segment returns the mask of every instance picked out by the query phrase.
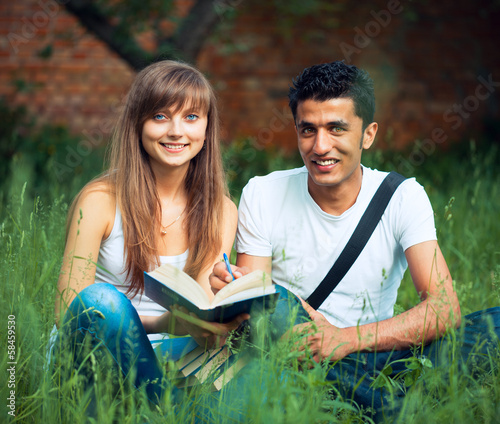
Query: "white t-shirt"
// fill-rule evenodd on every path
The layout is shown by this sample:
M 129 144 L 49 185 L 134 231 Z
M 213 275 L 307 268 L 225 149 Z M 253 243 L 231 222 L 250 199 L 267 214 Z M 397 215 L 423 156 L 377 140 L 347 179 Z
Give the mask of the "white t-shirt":
M 239 219 L 236 246 L 237 252 L 255 256 L 272 257 L 272 280 L 305 299 L 311 294 L 324 278 L 344 248 L 370 201 L 387 173 L 364 167 L 361 190 L 354 205 L 338 217 L 324 212 L 310 196 L 307 186 L 308 169 L 304 167 L 291 170 L 274 172 L 267 176 L 252 178 L 242 192 L 239 209 Z M 392 317 L 398 289 L 407 265 L 404 250 L 419 243 L 437 239 L 432 208 L 424 189 L 412 178 L 404 181 L 395 192 L 372 236 L 356 261 L 336 288 L 318 309 L 332 324 L 342 328 L 383 320 Z

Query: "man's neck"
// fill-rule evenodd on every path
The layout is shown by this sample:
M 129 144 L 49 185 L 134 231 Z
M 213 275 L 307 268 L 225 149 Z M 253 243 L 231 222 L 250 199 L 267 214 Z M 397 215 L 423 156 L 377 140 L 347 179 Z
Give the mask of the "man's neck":
M 308 181 L 308 191 L 313 199 L 324 212 L 334 216 L 339 216 L 342 214 L 354 205 L 361 189 L 363 174 L 361 166 L 360 166 L 349 179 L 336 185 L 328 186 L 320 186 L 315 184 L 309 176 Z

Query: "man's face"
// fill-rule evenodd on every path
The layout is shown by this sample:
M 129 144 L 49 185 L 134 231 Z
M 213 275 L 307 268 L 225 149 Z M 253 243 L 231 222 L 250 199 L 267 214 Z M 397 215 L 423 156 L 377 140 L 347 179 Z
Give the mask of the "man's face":
M 361 118 L 355 115 L 353 101 L 349 98 L 336 98 L 320 102 L 312 100 L 306 100 L 298 104 L 296 118 L 296 128 L 298 136 L 298 145 L 300 153 L 309 173 L 309 187 L 310 191 L 321 186 L 337 187 L 353 181 L 361 176 L 360 165 L 362 150 L 371 146 L 377 130 L 377 123 L 372 123 L 363 131 Z

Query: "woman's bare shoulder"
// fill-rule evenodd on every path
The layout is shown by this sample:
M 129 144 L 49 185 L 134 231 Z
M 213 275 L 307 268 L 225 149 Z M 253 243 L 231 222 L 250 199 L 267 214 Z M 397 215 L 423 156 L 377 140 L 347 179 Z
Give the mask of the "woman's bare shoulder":
M 77 201 L 79 203 L 98 202 L 99 206 L 113 206 L 113 209 L 116 203 L 116 197 L 115 192 L 110 182 L 104 179 L 99 179 L 90 182 L 83 188 L 79 194 Z
M 103 227 L 104 235 L 108 234 L 113 225 L 116 209 L 116 197 L 113 188 L 109 182 L 105 180 L 100 179 L 88 183 L 81 191 L 75 200 L 72 217 L 72 220 L 79 219 L 83 217 L 87 218 L 87 222 L 92 225 L 98 225 Z

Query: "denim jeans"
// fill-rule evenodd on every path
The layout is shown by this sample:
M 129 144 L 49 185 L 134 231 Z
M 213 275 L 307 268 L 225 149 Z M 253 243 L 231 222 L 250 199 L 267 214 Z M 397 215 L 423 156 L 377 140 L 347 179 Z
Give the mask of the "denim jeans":
M 374 380 L 384 371 L 385 375 L 392 377 L 409 370 L 407 360 L 413 358 L 430 359 L 433 368 L 440 368 L 449 367 L 454 360 L 462 371 L 465 367 L 472 371 L 482 363 L 487 366 L 488 359 L 488 353 L 498 354 L 500 331 L 500 306 L 482 311 L 475 312 L 462 318 L 462 324 L 459 329 L 421 348 L 417 348 L 390 352 L 358 353 L 352 354 L 335 363 L 328 371 L 326 379 L 332 382 L 345 399 L 349 399 L 365 407 L 370 407 L 375 411 L 376 415 L 380 414 L 392 395 L 385 387 L 374 387 Z M 404 396 L 403 392 L 395 392 L 395 397 Z M 391 369 L 387 372 L 389 364 Z M 458 343 L 454 342 L 455 336 Z
M 94 348 L 104 349 L 109 353 L 124 376 L 135 375 L 134 383 L 136 387 L 145 386 L 148 397 L 153 403 L 162 396 L 163 381 L 165 377 L 157 357 L 146 334 L 136 310 L 128 299 L 113 286 L 105 283 L 95 283 L 85 289 L 74 299 L 65 316 L 58 336 L 59 342 L 64 341 L 65 348 L 72 348 L 77 361 L 79 352 L 78 348 L 87 338 Z M 349 355 L 329 368 L 326 377 L 345 399 L 352 399 L 360 405 L 372 407 L 377 412 L 387 403 L 389 394 L 385 389 L 372 387 L 372 382 L 390 362 L 392 369 L 392 376 L 407 369 L 404 360 L 415 356 L 414 349 L 389 352 L 361 353 Z M 500 307 L 474 313 L 463 318 L 462 328 L 456 332 L 461 340 L 459 352 L 451 352 L 454 345 L 450 336 L 446 336 L 426 346 L 419 352 L 419 356 L 429 358 L 435 366 L 446 366 L 452 353 L 465 365 L 469 364 L 473 358 L 480 358 L 493 349 L 498 349 L 500 329 Z M 276 286 L 280 295 L 274 312 L 267 319 L 268 328 L 273 329 L 268 335 L 268 342 L 278 339 L 292 325 L 305 322 L 309 319 L 298 298 L 280 286 Z M 193 340 L 188 338 L 166 340 L 161 347 L 164 354 L 168 350 L 170 357 L 175 360 L 185 351 L 193 347 Z M 250 321 L 250 337 L 259 338 L 257 322 L 253 315 Z M 249 386 L 241 383 L 245 378 L 245 373 L 241 372 L 228 386 L 243 387 Z M 182 392 L 174 387 L 174 399 L 182 399 Z M 241 390 L 238 396 L 242 396 Z
M 137 387 L 145 386 L 148 397 L 154 403 L 163 395 L 162 391 L 165 376 L 151 343 L 147 336 L 136 310 L 128 298 L 112 285 L 105 283 L 94 283 L 81 291 L 68 308 L 55 344 L 55 352 L 61 349 L 70 349 L 76 366 L 83 361 L 90 350 L 94 352 L 106 351 L 124 376 L 135 376 L 133 384 Z M 272 330 L 268 334 L 270 341 L 278 339 L 289 327 L 290 308 L 301 304 L 298 299 L 280 286 L 276 286 L 280 295 L 268 325 Z M 195 343 L 191 337 L 168 339 L 159 344 L 159 348 L 164 356 L 166 352 L 171 360 L 175 360 L 193 348 Z M 301 307 L 294 323 L 305 322 L 307 314 Z M 174 398 L 182 398 L 182 394 L 174 387 Z
M 69 350 L 73 358 L 75 367 L 80 366 L 83 361 L 87 360 L 89 351 L 98 352 L 106 351 L 115 363 L 117 368 L 122 371 L 124 376 L 135 375 L 135 387 L 145 385 L 148 398 L 153 401 L 161 397 L 161 390 L 163 379 L 163 374 L 157 357 L 143 327 L 137 312 L 127 297 L 116 289 L 113 285 L 105 283 L 94 283 L 80 292 L 70 305 L 65 315 L 55 343 L 55 353 L 56 361 L 60 350 Z

